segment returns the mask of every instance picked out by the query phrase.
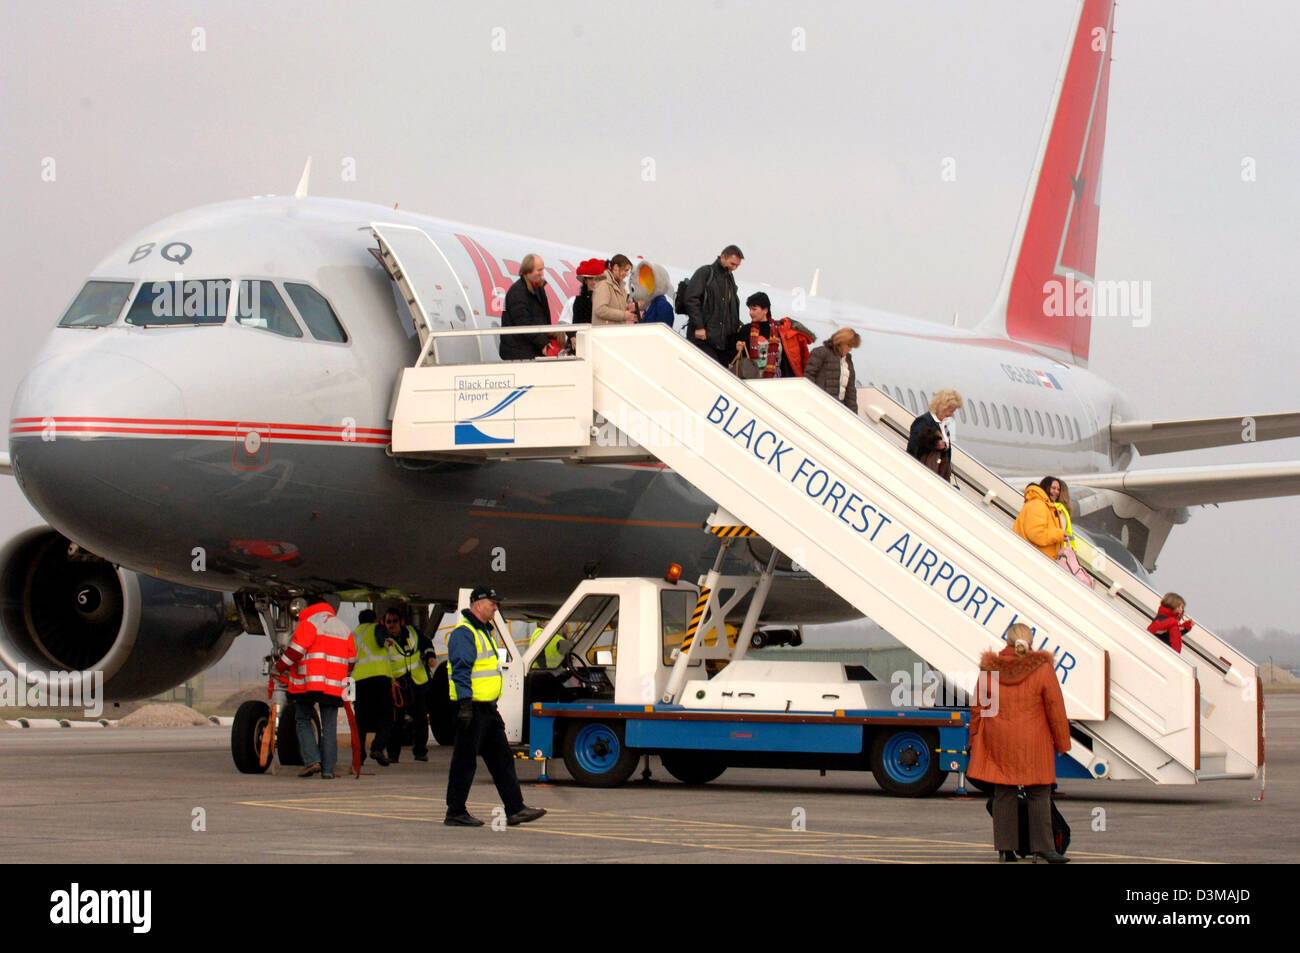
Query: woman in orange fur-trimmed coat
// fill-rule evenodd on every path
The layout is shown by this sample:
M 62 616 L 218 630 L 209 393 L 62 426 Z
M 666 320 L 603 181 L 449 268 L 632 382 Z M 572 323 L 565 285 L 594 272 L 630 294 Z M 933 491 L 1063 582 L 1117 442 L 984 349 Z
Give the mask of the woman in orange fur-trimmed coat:
M 1050 863 L 1067 861 L 1054 850 L 1051 825 L 1051 786 L 1055 781 L 1055 752 L 1064 753 L 1070 749 L 1069 724 L 1051 653 L 1030 651 L 1032 631 L 1019 622 L 1007 628 L 1007 647 L 998 653 L 986 652 L 981 659 L 981 691 L 977 692 L 969 727 L 971 756 L 968 775 L 995 786 L 993 809 L 994 845 L 1002 861 L 1014 861 L 1018 838 L 1017 787 L 1024 787 L 1029 801 L 1030 850 Z

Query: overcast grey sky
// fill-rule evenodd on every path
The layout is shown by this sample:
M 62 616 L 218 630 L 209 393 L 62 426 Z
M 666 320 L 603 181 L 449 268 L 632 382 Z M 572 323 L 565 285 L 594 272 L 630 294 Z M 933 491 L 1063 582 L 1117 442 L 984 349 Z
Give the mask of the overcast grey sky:
M 745 249 L 744 277 L 793 288 L 822 268 L 821 294 L 938 321 L 973 325 L 988 307 L 1000 275 L 1074 10 L 1073 0 L 798 3 L 332 3 L 170 2 L 25 4 L 9 8 L 0 42 L 0 201 L 7 360 L 0 372 L 0 400 L 8 402 L 30 358 L 96 261 L 131 233 L 160 217 L 207 202 L 293 190 L 307 154 L 314 157 L 312 193 L 367 201 L 690 267 L 733 240 Z M 1300 201 L 1300 81 L 1293 48 L 1300 12 L 1295 3 L 1127 0 L 1118 6 L 1102 198 L 1097 277 L 1152 282 L 1152 324 L 1142 329 L 1118 320 L 1094 322 L 1092 369 L 1124 387 L 1141 414 L 1159 418 L 1298 410 L 1295 268 Z M 1294 627 L 1300 602 L 1291 569 L 1300 504 L 1295 498 L 1200 509 L 1171 535 L 1155 579 L 1189 597 L 1189 611 L 1213 626 Z M 1300 458 L 1300 440 L 1151 458 L 1140 465 L 1197 465 Z M 13 531 L 36 519 L 10 481 L 0 485 L 0 530 Z M 956 181 L 940 178 L 944 158 L 956 159 Z M 1255 181 L 1241 179 L 1245 160 L 1254 160 Z M 645 158 L 654 159 L 655 180 L 644 181 Z

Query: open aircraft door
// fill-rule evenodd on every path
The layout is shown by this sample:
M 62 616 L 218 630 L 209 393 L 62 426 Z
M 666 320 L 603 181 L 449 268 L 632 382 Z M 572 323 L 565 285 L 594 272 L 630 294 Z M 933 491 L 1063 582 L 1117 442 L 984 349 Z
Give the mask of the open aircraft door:
M 474 311 L 465 287 L 442 249 L 427 233 L 418 227 L 387 223 L 371 222 L 371 229 L 379 244 L 379 260 L 397 286 L 410 311 L 421 344 L 421 356 L 416 367 L 428 362 L 430 331 L 466 330 L 472 328 Z M 454 338 L 441 342 L 439 358 L 448 363 L 473 363 L 489 360 L 481 351 L 482 336 Z

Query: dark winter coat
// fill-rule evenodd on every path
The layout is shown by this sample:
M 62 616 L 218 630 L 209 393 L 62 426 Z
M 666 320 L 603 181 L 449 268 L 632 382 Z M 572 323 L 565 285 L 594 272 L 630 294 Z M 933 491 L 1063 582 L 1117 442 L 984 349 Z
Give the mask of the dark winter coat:
M 695 342 L 694 331 L 703 328 L 706 332 L 706 343 L 716 351 L 723 352 L 740 326 L 738 292 L 734 278 L 718 259 L 698 269 L 687 284 L 685 306 L 688 317 L 687 338 Z
M 506 293 L 502 318 L 502 327 L 514 327 L 551 324 L 551 317 L 544 286 L 536 289 L 529 288 L 526 279 L 520 277 Z M 500 340 L 499 355 L 504 360 L 530 359 L 542 356 L 549 341 L 549 334 L 539 333 L 531 335 L 503 335 Z
M 831 346 L 828 340 L 810 352 L 804 376 L 822 388 L 834 398 L 838 399 L 840 375 L 840 359 Z M 843 402 L 854 414 L 858 412 L 856 375 L 851 350 L 847 356 L 849 377 Z

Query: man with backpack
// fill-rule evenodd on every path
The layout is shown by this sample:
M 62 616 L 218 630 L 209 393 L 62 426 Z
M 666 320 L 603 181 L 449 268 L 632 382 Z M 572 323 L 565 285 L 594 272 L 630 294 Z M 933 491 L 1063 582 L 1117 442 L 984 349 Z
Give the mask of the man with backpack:
M 678 301 L 674 307 L 679 313 L 684 311 L 688 317 L 687 338 L 726 367 L 734 356 L 734 344 L 729 351 L 728 344 L 740 329 L 738 291 L 732 272 L 738 268 L 744 256 L 736 245 L 728 245 L 715 261 L 698 269 L 689 280 L 679 287 Z

